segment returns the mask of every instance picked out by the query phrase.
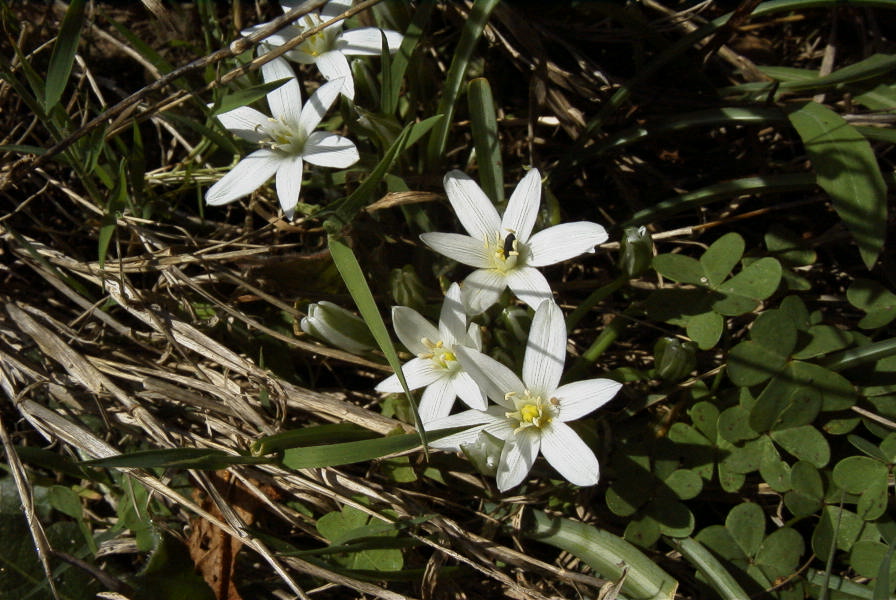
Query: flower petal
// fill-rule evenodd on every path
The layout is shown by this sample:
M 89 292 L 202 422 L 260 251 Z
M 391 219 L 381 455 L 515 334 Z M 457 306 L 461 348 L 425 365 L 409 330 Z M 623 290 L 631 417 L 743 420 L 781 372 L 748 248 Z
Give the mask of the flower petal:
M 541 430 L 541 451 L 547 460 L 562 476 L 575 485 L 583 486 L 594 485 L 598 482 L 600 474 L 599 464 L 593 452 L 569 426 L 559 421 L 554 421 Z
M 284 58 L 277 58 L 261 66 L 264 80 L 266 83 L 289 78 L 287 82 L 266 95 L 273 117 L 293 126 L 298 123 L 302 112 L 302 99 L 300 87 L 292 68 Z
M 467 342 L 467 323 L 465 307 L 462 301 L 462 295 L 460 287 L 457 283 L 453 283 L 446 292 L 440 312 L 439 323 L 440 338 L 450 347 L 459 342 Z
M 276 178 L 276 188 L 279 201 L 285 215 L 288 220 L 292 220 L 299 197 L 302 183 L 303 171 L 303 161 L 301 156 L 286 156 L 281 159 L 281 164 L 277 171 Z
M 309 98 L 307 102 L 302 108 L 297 127 L 308 137 L 319 124 L 339 94 L 341 85 L 340 81 L 331 81 L 319 87 Z
M 485 268 L 489 266 L 486 250 L 482 242 L 466 235 L 453 233 L 429 232 L 420 235 L 420 239 L 433 250 L 463 264 L 478 268 Z
M 506 278 L 507 284 L 518 298 L 534 309 L 536 309 L 543 301 L 548 300 L 554 301 L 550 286 L 545 277 L 536 269 L 529 267 L 519 267 L 507 273 Z
M 222 205 L 247 195 L 265 183 L 278 169 L 282 163 L 282 157 L 268 149 L 260 149 L 244 157 L 236 166 L 209 189 L 205 194 L 206 203 L 210 205 Z
M 506 408 L 514 408 L 514 404 L 505 398 L 506 394 L 510 392 L 522 393 L 525 389 L 523 382 L 509 368 L 490 357 L 478 351 L 461 346 L 457 346 L 454 352 L 464 370 L 494 402 Z
M 507 286 L 507 279 L 505 274 L 489 269 L 478 269 L 467 276 L 463 283 L 464 301 L 470 315 L 476 315 L 482 313 L 497 302 L 501 293 Z
M 440 331 L 435 326 L 413 309 L 402 306 L 393 306 L 392 311 L 393 327 L 399 339 L 407 349 L 416 354 L 427 353 L 431 350 L 421 342 L 426 337 L 433 342 L 438 342 L 440 338 Z
M 461 370 L 453 375 L 451 380 L 456 396 L 460 398 L 468 407 L 480 410 L 485 410 L 488 405 L 486 397 L 482 389 L 469 374 Z
M 589 379 L 591 380 L 578 381 L 558 387 L 553 395 L 559 400 L 559 420 L 564 422 L 577 419 L 588 414 L 612 400 L 621 387 L 621 383 L 608 379 Z
M 264 127 L 268 122 L 268 117 L 262 113 L 248 106 L 244 106 L 217 115 L 217 118 L 226 129 L 243 139 L 255 143 L 257 143 L 267 138 L 264 132 Z
M 501 232 L 501 220 L 493 204 L 474 180 L 461 171 L 453 170 L 446 175 L 443 181 L 446 193 L 458 219 L 469 234 L 478 240 L 482 241 L 494 237 Z
M 426 430 L 430 432 L 457 427 L 469 426 L 470 429 L 429 442 L 432 447 L 440 449 L 460 451 L 460 444 L 466 444 L 475 441 L 480 431 L 490 426 L 499 430 L 506 429 L 506 418 L 492 414 L 489 412 L 472 409 L 439 419 L 425 425 Z M 497 436 L 504 439 L 503 434 Z
M 332 168 L 346 168 L 359 161 L 359 153 L 354 143 L 347 138 L 333 133 L 319 131 L 311 134 L 306 141 L 302 156 L 310 163 L 320 166 Z
M 502 229 L 512 231 L 520 241 L 525 242 L 529 239 L 539 211 L 541 196 L 541 181 L 539 171 L 533 167 L 518 184 L 512 194 L 502 219 Z
M 335 82 L 340 79 L 344 80 L 341 85 L 341 93 L 351 100 L 354 99 L 355 90 L 350 67 L 348 62 L 346 56 L 337 50 L 322 53 L 315 61 L 323 77 L 329 81 Z
M 321 19 L 325 22 L 330 20 L 336 17 L 350 9 L 352 5 L 352 0 L 331 0 L 321 9 L 320 13 Z
M 530 329 L 526 347 L 522 372 L 522 378 L 528 389 L 542 396 L 550 394 L 555 390 L 561 379 L 566 354 L 567 334 L 562 312 L 552 300 L 542 302 L 536 311 Z
M 527 264 L 538 267 L 554 264 L 593 251 L 595 246 L 604 242 L 609 238 L 603 226 L 589 222 L 574 222 L 557 225 L 537 233 L 528 240 L 529 254 Z
M 442 377 L 428 385 L 424 391 L 418 407 L 419 416 L 424 426 L 438 419 L 446 417 L 451 412 L 456 396 L 453 386 L 448 377 Z
M 496 477 L 496 481 L 500 491 L 505 491 L 521 483 L 530 471 L 539 450 L 540 438 L 537 433 L 530 433 L 528 429 L 522 431 L 506 440 L 501 456 Z
M 399 32 L 388 30 L 382 30 L 376 27 L 367 27 L 343 31 L 335 43 L 335 48 L 349 56 L 363 55 L 374 56 L 380 56 L 382 52 L 382 39 L 385 34 L 387 48 L 390 53 L 396 52 L 402 43 L 403 37 Z
M 402 371 L 405 377 L 409 390 L 414 390 L 431 384 L 440 378 L 444 375 L 444 371 L 436 368 L 432 361 L 425 359 L 415 358 L 402 365 Z M 393 374 L 378 384 L 374 390 L 384 393 L 399 393 L 403 391 L 397 375 Z

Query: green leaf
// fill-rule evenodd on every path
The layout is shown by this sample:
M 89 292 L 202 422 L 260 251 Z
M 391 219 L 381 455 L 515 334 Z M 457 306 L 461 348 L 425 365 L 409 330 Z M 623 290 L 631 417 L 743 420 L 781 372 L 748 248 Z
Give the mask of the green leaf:
M 467 96 L 468 100 L 472 133 L 476 154 L 480 185 L 485 193 L 494 204 L 500 204 L 504 202 L 503 166 L 496 117 L 496 111 L 490 86 L 488 80 L 484 78 L 476 78 L 469 83 Z
M 85 466 L 108 468 L 172 468 L 218 470 L 236 464 L 261 464 L 271 462 L 271 458 L 234 455 L 220 450 L 197 448 L 174 448 L 139 451 L 106 458 L 83 461 L 78 464 Z
M 781 357 L 788 357 L 794 350 L 797 340 L 797 329 L 788 313 L 775 309 L 762 312 L 754 322 L 750 331 L 750 338 L 768 350 Z
M 716 287 L 723 283 L 742 257 L 745 247 L 744 239 L 738 234 L 733 232 L 725 235 L 714 242 L 699 259 L 709 286 Z
M 699 348 L 706 350 L 713 347 L 720 338 L 724 328 L 724 321 L 721 316 L 713 312 L 707 312 L 690 317 L 687 321 L 687 325 L 686 329 L 688 336 L 698 344 Z
M 390 524 L 373 521 L 374 525 L 368 525 L 372 520 L 366 513 L 349 506 L 344 506 L 341 510 L 328 513 L 318 519 L 316 526 L 321 535 L 329 539 L 332 545 L 339 545 L 349 541 L 372 536 L 383 536 L 390 537 L 397 534 L 397 530 Z M 354 570 L 399 571 L 404 565 L 401 550 L 394 548 L 382 548 L 380 549 L 368 549 L 335 557 L 341 565 Z
M 445 117 L 434 129 L 430 137 L 427 150 L 427 163 L 434 168 L 439 162 L 445 149 L 449 132 L 453 119 L 456 102 L 460 92 L 470 59 L 492 11 L 499 4 L 499 0 L 475 0 L 473 6 L 465 23 L 447 74 L 445 80 L 441 98 L 436 112 Z
M 888 486 L 886 478 L 878 478 L 880 479 L 869 480 L 865 489 L 863 490 L 856 508 L 857 513 L 863 520 L 872 521 L 884 516 L 886 512 L 888 504 Z
M 792 574 L 797 568 L 801 557 L 804 551 L 804 544 L 802 535 L 790 527 L 783 527 L 774 531 L 763 541 L 759 550 L 756 554 L 754 560 L 766 576 L 771 580 Z
M 251 104 L 282 86 L 294 78 L 286 78 L 259 84 L 235 91 L 220 98 L 215 105 L 211 114 L 214 116 Z
M 862 577 L 877 578 L 880 573 L 882 564 L 888 571 L 888 576 L 891 581 L 896 579 L 896 561 L 892 561 L 892 556 L 888 551 L 888 547 L 883 543 L 867 540 L 862 540 L 855 543 L 850 554 L 850 566 Z
M 389 81 L 391 85 L 387 86 L 384 81 L 382 92 L 382 109 L 384 114 L 391 115 L 395 113 L 400 95 L 399 92 L 413 53 L 430 19 L 432 9 L 435 4 L 434 0 L 424 0 L 417 3 L 412 22 L 404 33 L 401 45 L 391 60 Z
M 808 424 L 800 427 L 771 431 L 770 435 L 775 442 L 796 458 L 807 461 L 819 468 L 823 467 L 830 461 L 830 449 L 824 436 L 816 429 Z
M 818 183 L 831 197 L 834 208 L 852 234 L 858 245 L 861 256 L 867 268 L 872 269 L 883 246 L 886 232 L 886 185 L 880 171 L 875 154 L 868 141 L 835 112 L 817 103 L 809 102 L 789 114 L 791 122 L 801 138 L 818 176 Z
M 688 500 L 697 497 L 702 490 L 703 481 L 701 477 L 689 469 L 677 469 L 670 474 L 663 482 L 666 487 L 673 492 L 678 499 L 683 500 Z
M 803 360 L 820 356 L 845 348 L 852 344 L 852 336 L 849 331 L 826 325 L 814 325 L 809 328 L 808 334 L 811 336 L 809 342 L 798 351 L 793 354 L 793 358 Z
M 759 550 L 765 535 L 765 516 L 761 507 L 757 504 L 750 502 L 744 502 L 732 508 L 725 521 L 725 526 L 746 557 L 754 557 Z
M 250 446 L 250 451 L 253 456 L 262 456 L 291 448 L 337 442 L 346 442 L 379 437 L 373 432 L 350 423 L 339 423 L 307 427 L 285 431 L 258 439 Z
M 715 590 L 723 600 L 742 600 L 748 597 L 747 593 L 743 590 L 731 574 L 714 555 L 695 539 L 691 538 L 671 539 L 672 544 L 690 564 L 694 566 L 701 575 L 705 576 Z
M 888 473 L 887 467 L 879 461 L 863 456 L 850 456 L 838 462 L 833 469 L 833 479 L 838 486 L 847 492 L 860 495 L 870 483 L 877 481 L 886 481 Z
M 718 291 L 730 297 L 750 299 L 753 307 L 761 300 L 766 299 L 774 293 L 780 283 L 782 270 L 780 264 L 776 259 L 769 257 L 764 257 L 752 263 L 744 268 L 737 274 L 718 287 Z M 735 316 L 744 312 L 740 303 L 734 303 L 730 309 L 726 303 L 732 299 L 728 298 L 714 304 L 714 309 L 723 314 Z
M 68 81 L 79 43 L 86 4 L 85 0 L 72 0 L 63 19 L 51 57 L 48 69 L 43 105 L 48 113 L 60 100 Z
M 826 557 L 830 554 L 832 543 L 840 550 L 849 551 L 859 537 L 865 524 L 854 512 L 827 504 L 822 510 L 821 517 L 812 535 L 812 550 L 817 556 Z
M 695 526 L 695 518 L 693 514 L 685 504 L 676 500 L 658 498 L 643 508 L 645 514 L 657 522 L 660 532 L 664 535 L 672 537 L 686 537 L 692 534 Z
M 760 434 L 750 427 L 749 416 L 749 412 L 746 408 L 739 406 L 733 406 L 725 410 L 720 414 L 718 424 L 718 432 L 720 437 L 726 441 L 734 443 L 745 440 L 754 439 Z
M 735 385 L 746 387 L 756 385 L 765 381 L 772 377 L 783 369 L 787 360 L 786 356 L 770 351 L 755 341 L 747 340 L 732 348 L 728 356 L 728 376 Z
M 678 254 L 659 254 L 653 258 L 653 268 L 660 274 L 669 279 L 682 283 L 689 283 L 699 285 L 705 285 L 707 284 L 703 267 L 698 260 Z
M 807 388 L 811 388 L 821 393 L 822 399 L 822 411 L 830 411 L 847 410 L 856 402 L 857 396 L 854 388 L 851 382 L 841 375 L 831 370 L 816 364 L 799 361 L 792 361 L 788 367 L 787 376 L 797 385 Z
M 847 299 L 851 304 L 867 313 L 865 317 L 858 323 L 864 329 L 876 329 L 886 325 L 896 318 L 896 296 L 878 282 L 866 279 L 856 279 L 847 290 Z

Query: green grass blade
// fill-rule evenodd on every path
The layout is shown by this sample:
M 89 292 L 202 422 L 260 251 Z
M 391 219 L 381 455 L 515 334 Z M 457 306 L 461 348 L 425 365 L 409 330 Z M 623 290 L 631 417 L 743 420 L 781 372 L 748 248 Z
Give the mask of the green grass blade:
M 69 78 L 80 38 L 86 0 L 72 0 L 63 19 L 59 33 L 50 59 L 44 96 L 44 108 L 48 111 L 59 102 Z
M 476 78 L 468 84 L 468 100 L 473 138 L 479 170 L 479 178 L 482 188 L 493 203 L 500 204 L 504 202 L 503 172 L 500 142 L 498 134 L 494 100 L 488 80 L 484 78 Z
M 684 557 L 692 565 L 707 578 L 712 586 L 723 600 L 741 600 L 749 597 L 727 569 L 723 566 L 719 560 L 701 544 L 692 538 L 666 538 Z
M 383 103 L 381 109 L 384 114 L 391 115 L 395 113 L 399 97 L 399 91 L 412 55 L 418 43 L 429 20 L 435 0 L 423 0 L 416 8 L 413 19 L 404 34 L 401 46 L 396 54 L 391 59 L 389 85 L 383 84 Z
M 816 171 L 818 183 L 831 198 L 833 207 L 852 234 L 858 245 L 862 259 L 868 269 L 872 268 L 883 247 L 886 235 L 886 185 L 880 171 L 874 151 L 866 139 L 835 112 L 817 103 L 809 102 L 789 114 L 790 120 L 800 137 Z
M 493 9 L 499 4 L 499 0 L 476 0 L 465 24 L 447 75 L 442 96 L 439 103 L 437 113 L 444 115 L 445 119 L 434 129 L 429 139 L 427 154 L 427 162 L 432 167 L 436 166 L 440 160 L 444 151 L 454 112 L 455 104 L 459 95 L 471 56 Z
M 341 423 L 337 424 L 330 424 L 285 431 L 276 434 L 263 437 L 252 444 L 250 448 L 251 455 L 260 456 L 300 446 L 309 446 L 338 440 L 344 442 L 354 441 L 376 437 L 377 434 L 350 423 Z
M 271 458 L 234 455 L 220 450 L 203 448 L 171 448 L 140 451 L 99 459 L 84 461 L 77 464 L 84 466 L 107 468 L 171 468 L 217 470 L 236 464 L 261 464 L 271 462 Z
M 345 244 L 331 235 L 329 241 L 329 247 L 333 260 L 361 315 L 390 365 L 397 375 L 413 410 L 414 418 L 420 439 L 425 447 L 427 443 L 427 437 L 417 409 L 416 403 L 411 395 L 401 368 L 401 363 L 362 270 L 352 250 Z
M 601 577 L 617 581 L 626 573 L 621 592 L 631 600 L 673 600 L 679 583 L 646 556 L 636 547 L 623 539 L 608 532 L 578 521 L 550 516 L 540 510 L 532 510 L 530 526 L 523 530 L 523 535 L 567 551 L 584 561 Z

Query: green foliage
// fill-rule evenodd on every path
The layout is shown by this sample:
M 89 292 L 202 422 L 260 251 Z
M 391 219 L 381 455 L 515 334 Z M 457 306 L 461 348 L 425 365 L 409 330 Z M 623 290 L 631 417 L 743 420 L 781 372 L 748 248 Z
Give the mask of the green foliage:
M 337 549 L 341 546 L 350 551 L 350 543 L 366 542 L 369 547 L 353 551 L 332 553 L 332 559 L 346 568 L 354 570 L 387 571 L 401 571 L 404 564 L 401 550 L 397 548 L 376 548 L 381 538 L 395 538 L 398 532 L 395 528 L 378 520 L 372 519 L 368 514 L 350 506 L 345 506 L 341 509 L 322 515 L 317 521 L 316 526 L 319 533 L 329 540 L 332 549 Z

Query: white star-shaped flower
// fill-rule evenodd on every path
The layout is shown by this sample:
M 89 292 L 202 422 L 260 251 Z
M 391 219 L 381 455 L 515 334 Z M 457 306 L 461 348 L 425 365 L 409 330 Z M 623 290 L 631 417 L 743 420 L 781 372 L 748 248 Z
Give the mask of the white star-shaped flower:
M 536 311 L 527 342 L 521 379 L 507 367 L 481 352 L 463 347 L 456 348 L 456 355 L 463 368 L 497 405 L 484 410 L 470 410 L 443 418 L 429 424 L 428 431 L 463 426 L 472 426 L 465 431 L 431 442 L 432 447 L 458 451 L 462 445 L 475 443 L 480 433 L 485 431 L 504 441 L 497 471 L 497 486 L 503 492 L 518 485 L 530 471 L 539 451 L 561 475 L 574 484 L 582 486 L 597 484 L 599 477 L 599 465 L 595 455 L 567 423 L 588 414 L 611 400 L 622 385 L 610 379 L 591 379 L 558 386 L 562 375 L 567 339 L 562 312 L 553 301 L 544 301 Z
M 589 222 L 564 223 L 532 234 L 540 206 L 541 183 L 538 171 L 532 168 L 514 190 L 502 218 L 482 190 L 469 176 L 459 171 L 451 171 L 444 177 L 444 186 L 449 200 L 459 220 L 469 235 L 435 232 L 421 234 L 422 241 L 435 251 L 477 269 L 464 280 L 465 300 L 471 314 L 478 314 L 496 303 L 501 293 L 508 285 L 517 297 L 533 308 L 552 296 L 549 281 L 535 268 L 554 264 L 593 250 L 595 246 L 607 240 L 607 233 L 601 225 Z
M 467 321 L 459 286 L 455 283 L 449 288 L 442 306 L 437 328 L 411 308 L 399 306 L 393 307 L 392 314 L 394 328 L 398 337 L 405 346 L 418 356 L 401 367 L 410 390 L 425 387 L 418 409 L 423 424 L 448 415 L 457 396 L 471 408 L 486 409 L 487 403 L 486 398 L 478 385 L 461 367 L 456 358 L 456 352 L 461 346 L 479 351 L 481 344 L 478 328 L 473 323 L 467 330 Z M 392 375 L 380 383 L 375 389 L 380 392 L 395 393 L 403 391 L 396 375 Z
M 205 201 L 211 205 L 221 205 L 248 195 L 276 174 L 276 191 L 286 218 L 292 219 L 301 189 L 304 161 L 319 166 L 334 168 L 346 168 L 358 161 L 359 155 L 354 143 L 345 137 L 325 131 L 314 131 L 339 94 L 343 82 L 335 81 L 322 85 L 303 107 L 300 87 L 288 62 L 278 58 L 262 66 L 262 72 L 265 83 L 289 78 L 286 83 L 266 95 L 273 117 L 268 117 L 255 109 L 245 106 L 217 115 L 218 120 L 229 130 L 243 139 L 259 144 L 263 147 L 248 155 L 206 192 Z
M 347 56 L 371 55 L 380 57 L 382 50 L 382 37 L 385 36 L 389 52 L 393 53 L 397 51 L 403 40 L 402 34 L 391 30 L 382 30 L 376 27 L 367 27 L 351 29 L 343 31 L 344 20 L 324 29 L 285 54 L 289 59 L 302 64 L 316 64 L 323 77 L 329 81 L 344 78 L 344 86 L 341 92 L 352 101 L 355 95 L 353 79 Z M 265 43 L 278 47 L 306 31 L 332 19 L 343 13 L 351 7 L 353 0 L 331 0 L 321 9 L 320 13 L 310 13 L 302 17 L 300 21 L 281 30 L 265 39 Z M 298 3 L 284 2 L 283 6 L 284 12 L 294 8 Z M 243 33 L 250 33 L 254 28 Z

